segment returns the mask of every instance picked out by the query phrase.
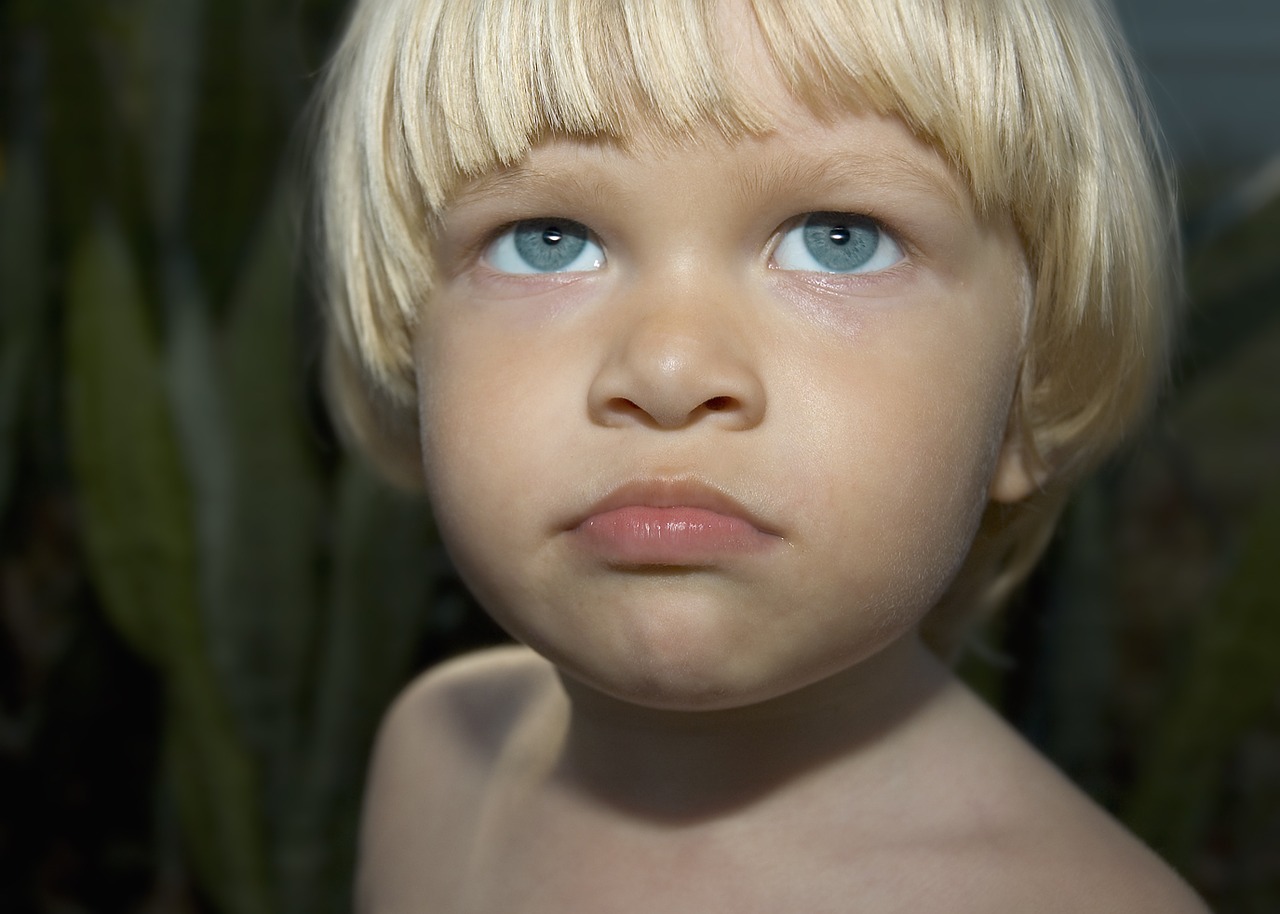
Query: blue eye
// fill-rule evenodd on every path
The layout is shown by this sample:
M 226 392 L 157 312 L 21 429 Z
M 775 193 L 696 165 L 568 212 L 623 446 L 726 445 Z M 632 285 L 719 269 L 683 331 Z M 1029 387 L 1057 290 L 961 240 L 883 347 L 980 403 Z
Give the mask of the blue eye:
M 605 259 L 603 250 L 585 225 L 571 220 L 555 218 L 537 218 L 516 223 L 504 231 L 490 244 L 484 255 L 488 264 L 498 271 L 513 274 L 531 274 L 577 272 L 597 270 L 603 266 Z
M 845 213 L 823 212 L 809 215 L 804 221 L 785 230 L 773 256 L 776 267 L 787 270 L 849 274 L 868 273 L 886 269 L 899 262 L 903 255 L 897 243 L 870 217 Z

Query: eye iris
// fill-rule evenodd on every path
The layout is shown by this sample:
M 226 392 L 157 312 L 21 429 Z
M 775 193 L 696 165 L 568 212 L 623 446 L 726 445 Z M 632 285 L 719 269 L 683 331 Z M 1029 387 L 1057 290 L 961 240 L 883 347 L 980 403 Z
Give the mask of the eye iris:
M 563 270 L 572 264 L 586 246 L 587 240 L 587 231 L 585 227 L 571 221 L 529 220 L 517 224 L 512 231 L 515 248 L 521 259 L 533 269 L 544 272 L 552 272 Z
M 871 219 L 848 215 L 823 213 L 811 216 L 806 222 L 803 233 L 805 246 L 811 256 L 825 268 L 837 272 L 849 272 L 859 268 L 871 260 L 879 246 L 880 232 L 875 222 Z

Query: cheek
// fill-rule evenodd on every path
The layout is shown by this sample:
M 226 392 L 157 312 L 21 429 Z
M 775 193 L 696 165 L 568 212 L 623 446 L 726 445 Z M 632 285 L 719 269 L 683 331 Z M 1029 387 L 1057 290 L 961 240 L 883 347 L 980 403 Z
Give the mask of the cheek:
M 987 503 L 990 484 L 1006 433 L 1015 375 L 1014 365 L 975 359 L 952 365 L 929 377 L 913 389 L 910 396 L 919 417 L 918 422 L 899 425 L 896 431 L 911 440 L 901 441 L 897 451 L 905 456 L 901 471 L 902 485 L 930 492 L 930 498 L 937 507 L 936 515 L 926 512 L 916 520 L 923 523 L 931 517 L 954 520 L 966 535 L 971 535 Z
M 826 505 L 841 515 L 838 524 L 849 533 L 848 540 L 875 551 L 880 559 L 866 566 L 894 570 L 919 583 L 908 599 L 926 601 L 944 587 L 965 557 L 987 502 L 987 492 L 1003 440 L 1015 376 L 1016 354 L 991 346 L 986 353 L 961 347 L 934 345 L 928 333 L 915 333 L 911 356 L 898 351 L 867 356 L 860 371 L 842 370 L 846 386 L 827 389 L 817 413 L 840 419 L 822 424 L 817 447 L 830 456 L 831 470 L 822 480 L 813 480 L 814 491 L 823 492 Z M 825 369 L 837 376 L 843 363 L 833 362 Z
M 501 341 L 469 337 L 464 329 L 440 334 L 420 347 L 417 355 L 423 462 L 428 495 L 443 540 L 460 572 L 483 602 L 495 575 L 501 577 L 506 564 L 493 558 L 532 548 L 535 535 L 543 531 L 555 507 L 547 503 L 556 481 L 547 477 L 564 461 L 556 458 L 574 447 L 565 417 L 572 405 L 567 400 L 572 382 L 566 363 L 551 352 L 532 358 Z
M 466 348 L 465 339 L 439 332 L 429 334 L 417 347 L 419 419 L 426 488 L 440 531 L 456 560 L 462 560 L 458 544 L 499 531 L 480 530 L 494 515 L 483 502 L 492 492 L 492 483 L 505 475 L 502 456 L 494 453 L 494 443 L 507 439 L 496 434 L 509 419 L 503 391 L 511 389 L 502 360 L 486 357 L 486 351 Z
M 494 447 L 523 439 L 528 431 L 525 408 L 517 400 L 529 391 L 529 360 L 516 358 L 511 346 L 458 320 L 435 327 L 425 327 L 416 348 L 420 421 L 425 467 L 429 481 L 443 479 L 451 485 L 466 485 L 498 458 Z

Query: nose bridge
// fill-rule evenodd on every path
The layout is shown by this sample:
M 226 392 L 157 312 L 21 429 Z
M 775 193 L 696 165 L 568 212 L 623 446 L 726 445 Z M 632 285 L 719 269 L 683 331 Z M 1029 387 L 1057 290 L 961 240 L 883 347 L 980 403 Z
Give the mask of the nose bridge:
M 712 281 L 706 272 L 691 268 L 671 271 L 653 281 L 637 283 L 621 301 L 614 302 L 611 339 L 590 394 L 590 407 L 597 420 L 610 425 L 634 422 L 665 428 L 680 428 L 699 421 L 713 421 L 727 427 L 750 428 L 763 419 L 765 396 L 756 342 L 746 324 L 745 305 L 725 284 Z

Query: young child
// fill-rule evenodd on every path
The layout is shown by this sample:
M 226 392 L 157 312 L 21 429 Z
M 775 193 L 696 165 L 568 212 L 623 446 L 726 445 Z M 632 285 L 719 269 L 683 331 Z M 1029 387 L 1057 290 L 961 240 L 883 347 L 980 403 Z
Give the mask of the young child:
M 1088 0 L 363 0 L 326 84 L 319 192 L 331 304 L 332 393 L 355 440 L 395 478 L 424 486 L 456 568 L 487 611 L 523 645 L 469 656 L 426 674 L 403 695 L 384 723 L 368 788 L 358 895 L 362 912 L 1201 912 L 1203 907 L 1173 873 L 1073 787 L 956 680 L 948 664 L 973 624 L 998 604 L 1041 552 L 1066 493 L 1139 419 L 1165 371 L 1176 255 L 1169 198 L 1110 18 Z

